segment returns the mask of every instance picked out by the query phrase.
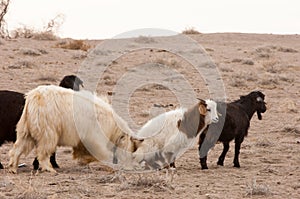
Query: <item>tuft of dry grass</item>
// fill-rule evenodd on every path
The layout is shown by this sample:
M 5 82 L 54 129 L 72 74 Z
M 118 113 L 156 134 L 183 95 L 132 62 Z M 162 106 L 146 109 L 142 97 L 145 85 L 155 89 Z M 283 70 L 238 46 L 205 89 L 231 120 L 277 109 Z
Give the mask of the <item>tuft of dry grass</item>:
M 271 194 L 271 193 L 268 186 L 264 184 L 257 184 L 256 180 L 254 179 L 251 183 L 247 185 L 247 187 L 246 196 L 261 195 L 266 196 Z
M 182 30 L 182 34 L 202 34 L 193 27 L 190 28 L 186 28 L 183 32 Z
M 57 78 L 48 76 L 43 76 L 35 80 L 39 81 L 52 82 L 56 82 L 57 80 Z
M 29 61 L 23 60 L 25 61 L 20 61 L 12 65 L 9 65 L 8 68 L 11 69 L 17 69 L 28 68 L 30 69 L 34 67 L 35 66 L 34 63 L 33 63 Z
M 48 52 L 46 50 L 40 49 L 24 48 L 20 48 L 19 51 L 21 54 L 26 55 L 35 56 L 39 56 L 43 54 L 47 54 Z
M 140 36 L 138 37 L 134 40 L 134 41 L 138 43 L 143 43 L 147 44 L 151 43 L 155 43 L 155 42 L 154 38 L 145 36 Z
M 87 50 L 91 48 L 91 46 L 87 44 L 82 40 L 72 40 L 68 42 L 66 41 L 60 42 L 56 44 L 56 47 L 66 49 L 74 50 L 78 50 L 89 51 Z
M 270 147 L 274 145 L 274 143 L 273 143 L 269 140 L 266 138 L 260 138 L 255 144 L 256 146 L 263 147 Z
M 242 64 L 247 65 L 254 65 L 254 61 L 250 59 L 246 59 L 242 61 Z
M 53 41 L 57 40 L 58 38 L 53 32 L 49 31 L 40 31 L 42 32 L 37 32 L 32 35 L 32 38 L 36 40 L 40 40 Z
M 283 130 L 283 132 L 287 133 L 291 133 L 295 134 L 300 135 L 300 130 L 298 128 L 294 127 L 293 127 L 287 126 L 289 127 L 284 127 Z
M 277 47 L 277 51 L 282 52 L 293 53 L 297 53 L 298 51 L 294 49 L 290 48 L 282 47 Z
M 31 38 L 37 40 L 46 40 L 51 41 L 56 40 L 59 38 L 51 31 L 37 31 L 33 28 L 28 27 L 24 26 L 19 28 L 18 28 L 12 31 L 12 38 Z
M 105 183 L 103 184 L 112 183 L 117 183 L 121 184 L 117 187 L 117 191 L 133 190 L 142 189 L 147 189 L 148 191 L 152 190 L 156 192 L 162 192 L 166 191 L 171 192 L 175 189 L 174 184 L 174 179 L 176 175 L 176 171 L 173 169 L 166 169 L 154 172 L 140 173 L 125 173 L 122 171 L 115 172 L 114 174 L 105 176 L 99 179 L 99 183 Z

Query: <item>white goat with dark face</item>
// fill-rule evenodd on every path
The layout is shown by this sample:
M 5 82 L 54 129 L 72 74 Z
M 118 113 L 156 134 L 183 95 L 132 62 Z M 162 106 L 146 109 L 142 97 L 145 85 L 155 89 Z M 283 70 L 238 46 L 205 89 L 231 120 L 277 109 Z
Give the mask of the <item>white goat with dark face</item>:
M 209 124 L 218 122 L 217 103 L 211 100 L 200 100 L 199 103 L 188 109 L 181 108 L 161 114 L 147 122 L 140 130 L 137 134 L 140 138 L 144 138 L 144 140 L 133 154 L 134 160 L 140 164 L 144 165 L 145 169 L 159 169 L 168 166 L 175 161 L 175 159 L 186 151 L 195 141 L 198 134 L 202 132 Z

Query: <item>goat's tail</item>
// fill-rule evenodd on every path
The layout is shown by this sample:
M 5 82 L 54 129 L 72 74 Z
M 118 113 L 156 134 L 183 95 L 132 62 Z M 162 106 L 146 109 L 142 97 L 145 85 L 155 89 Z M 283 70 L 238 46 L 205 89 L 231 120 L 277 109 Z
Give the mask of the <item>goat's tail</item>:
M 26 155 L 31 151 L 34 145 L 34 141 L 30 134 L 30 131 L 28 121 L 28 102 L 26 99 L 22 114 L 16 126 L 17 138 L 17 139 L 16 143 L 23 142 L 23 145 L 25 146 L 22 147 L 24 151 L 22 152 Z

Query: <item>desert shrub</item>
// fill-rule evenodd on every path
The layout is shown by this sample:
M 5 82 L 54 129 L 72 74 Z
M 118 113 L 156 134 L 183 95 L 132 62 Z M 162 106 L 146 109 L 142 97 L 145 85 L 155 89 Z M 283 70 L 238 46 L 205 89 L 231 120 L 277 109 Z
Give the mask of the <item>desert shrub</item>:
M 282 52 L 293 53 L 297 53 L 298 51 L 294 49 L 290 48 L 282 47 L 277 47 L 277 51 Z
M 11 69 L 17 69 L 28 68 L 30 69 L 34 67 L 35 66 L 34 63 L 33 63 L 29 61 L 23 60 L 25 61 L 19 61 L 13 64 L 14 65 L 9 65 L 8 68 Z
M 243 61 L 243 60 L 239 58 L 236 58 L 231 61 L 233 63 L 239 63 Z
M 19 51 L 21 54 L 26 55 L 35 56 L 39 56 L 43 54 L 47 54 L 48 53 L 47 51 L 42 49 L 37 49 L 27 48 L 23 47 L 25 48 L 20 48 Z
M 243 60 L 242 63 L 242 64 L 247 65 L 254 65 L 254 61 L 253 61 L 249 59 L 245 59 L 247 60 Z
M 246 194 L 248 196 L 258 195 L 262 195 L 267 196 L 265 195 L 270 195 L 271 193 L 268 186 L 264 184 L 257 184 L 256 180 L 253 180 L 249 185 L 248 183 Z
M 48 76 L 42 76 L 38 78 L 37 81 L 54 82 L 55 82 L 58 80 L 54 77 Z
M 134 40 L 135 42 L 140 43 L 148 43 L 146 44 L 150 43 L 154 43 L 156 41 L 151 37 L 144 36 L 140 36 Z
M 87 44 L 82 40 L 73 40 L 69 41 L 66 41 L 60 42 L 56 44 L 56 47 L 66 49 L 74 50 L 78 50 L 89 51 L 87 50 L 91 48 L 91 46 Z
M 64 20 L 64 16 L 61 14 L 59 14 L 48 22 L 46 26 L 41 30 L 39 31 L 31 27 L 27 27 L 27 26 L 20 27 L 12 31 L 12 37 L 15 38 L 30 38 L 38 40 L 49 40 L 49 41 L 58 39 L 58 35 L 57 37 L 56 34 L 58 31 Z
M 190 28 L 186 28 L 183 32 L 182 30 L 182 34 L 202 34 L 193 27 Z

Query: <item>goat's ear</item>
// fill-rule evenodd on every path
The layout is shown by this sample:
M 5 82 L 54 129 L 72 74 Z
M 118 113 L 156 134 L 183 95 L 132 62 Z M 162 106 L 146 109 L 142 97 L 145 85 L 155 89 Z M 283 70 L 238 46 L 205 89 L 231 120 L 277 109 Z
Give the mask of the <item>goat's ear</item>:
M 204 104 L 200 103 L 199 106 L 199 113 L 202 115 L 206 115 L 207 111 L 206 106 L 206 104 Z
M 140 146 L 144 140 L 145 139 L 139 139 L 131 137 L 131 141 L 133 142 L 133 151 L 131 152 L 135 152 Z
M 206 104 L 206 101 L 200 98 L 196 98 L 198 99 L 200 103 L 205 104 Z

